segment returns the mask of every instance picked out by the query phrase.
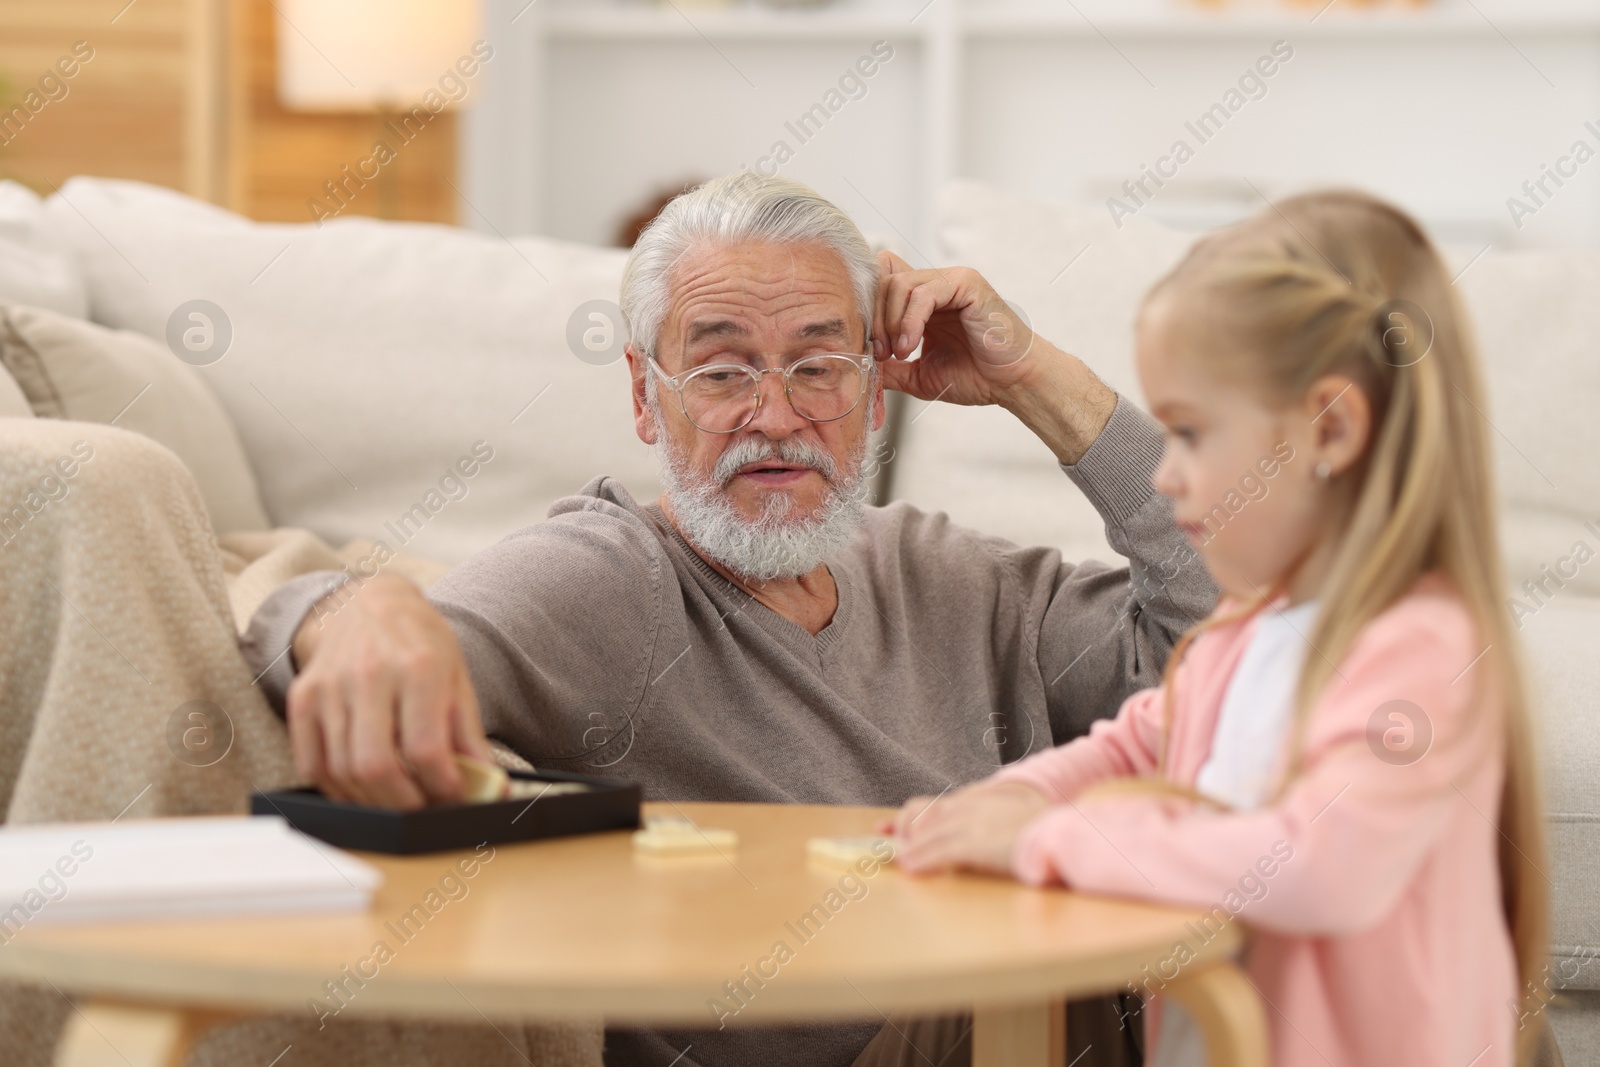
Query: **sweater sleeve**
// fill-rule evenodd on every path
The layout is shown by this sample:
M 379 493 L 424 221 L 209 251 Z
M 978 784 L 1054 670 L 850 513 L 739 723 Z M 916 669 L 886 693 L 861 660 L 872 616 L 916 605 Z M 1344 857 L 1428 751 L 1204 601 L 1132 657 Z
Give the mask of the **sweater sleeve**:
M 479 553 L 441 578 L 429 591 L 429 597 L 454 630 L 469 668 L 486 731 L 538 766 L 590 770 L 629 749 L 637 713 L 645 699 L 663 611 L 664 549 L 644 518 L 610 501 L 582 495 L 556 502 L 547 521 L 534 524 Z
M 258 606 L 239 642 L 241 653 L 259 688 L 279 715 L 284 713 L 287 692 L 297 670 L 292 651 L 292 642 L 302 623 L 318 603 L 351 580 L 350 573 L 342 570 L 309 572 L 291 579 L 278 587 Z
M 1002 768 L 989 779 L 996 782 L 1015 782 L 1030 785 L 1058 804 L 1072 800 L 1087 787 L 1104 780 L 1152 773 L 1157 765 L 1164 689 L 1158 688 L 1140 690 L 1125 701 L 1115 718 L 1095 721 L 1088 734 L 1060 747 L 1049 749 Z
M 454 568 L 428 589 L 428 598 L 453 629 L 469 669 L 486 731 L 537 765 L 589 770 L 630 745 L 635 717 L 645 698 L 663 612 L 664 550 L 645 517 L 599 494 L 605 488 L 598 479 L 580 494 L 555 502 L 549 518 L 511 535 Z M 346 572 L 304 574 L 279 587 L 257 610 L 239 644 L 263 691 L 280 714 L 296 669 L 289 643 L 319 601 L 351 578 Z
M 1119 797 L 1053 807 L 1024 829 L 1012 857 L 1016 876 L 1032 885 L 1059 881 L 1077 889 L 1243 912 L 1257 926 L 1299 936 L 1335 936 L 1366 929 L 1386 915 L 1453 818 L 1495 819 L 1503 770 L 1502 716 L 1480 698 L 1483 678 L 1468 670 L 1480 648 L 1467 612 L 1455 602 L 1435 598 L 1393 609 L 1363 631 L 1313 712 L 1302 768 L 1275 804 L 1255 811 L 1219 813 L 1162 798 Z M 1386 730 L 1410 731 L 1410 747 L 1397 751 L 1385 747 Z
M 1079 462 L 1062 468 L 1103 517 L 1108 544 L 1128 560 L 1122 567 L 1094 561 L 1058 564 L 1037 622 L 1038 665 L 1045 685 L 1053 738 L 1058 745 L 1083 735 L 1094 721 L 1108 717 L 1135 691 L 1159 684 L 1162 667 L 1177 637 L 1213 609 L 1217 589 L 1174 520 L 1171 501 L 1155 491 L 1151 482 L 1163 450 L 1162 432 L 1152 417 L 1121 396 L 1109 422 Z

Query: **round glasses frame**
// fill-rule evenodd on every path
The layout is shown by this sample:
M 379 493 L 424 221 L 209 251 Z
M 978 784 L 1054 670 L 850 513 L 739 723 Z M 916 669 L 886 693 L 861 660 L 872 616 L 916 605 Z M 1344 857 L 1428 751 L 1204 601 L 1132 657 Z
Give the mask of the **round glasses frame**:
M 825 419 L 814 419 L 794 409 L 803 418 L 815 423 L 837 421 L 848 416 L 858 407 L 871 379 L 874 358 L 871 354 L 837 353 L 819 353 L 798 360 L 787 367 L 755 368 L 747 365 L 726 363 L 705 365 L 675 376 L 668 376 L 653 356 L 647 357 L 646 362 L 663 383 L 677 393 L 680 408 L 692 424 L 703 432 L 721 434 L 735 433 L 749 425 L 759 412 L 762 400 L 761 383 L 767 374 L 782 374 L 785 397 L 793 408 L 792 374 L 798 369 L 819 359 L 844 359 L 858 367 L 862 373 L 860 386 L 849 407 L 838 415 Z M 729 429 L 710 429 L 701 425 L 688 410 L 683 393 L 684 388 L 695 378 L 708 373 L 730 371 L 746 375 L 751 381 L 751 392 L 756 400 L 745 419 Z

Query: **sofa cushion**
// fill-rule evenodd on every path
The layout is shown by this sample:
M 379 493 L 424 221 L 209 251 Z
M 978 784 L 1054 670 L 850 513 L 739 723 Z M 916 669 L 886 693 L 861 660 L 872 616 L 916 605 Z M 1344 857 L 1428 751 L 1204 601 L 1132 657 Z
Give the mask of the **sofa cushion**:
M 539 238 L 501 238 L 448 227 L 344 217 L 318 225 L 257 224 L 170 191 L 135 183 L 81 178 L 68 182 L 46 210 L 83 257 L 95 320 L 160 338 L 186 302 L 208 300 L 224 317 L 232 338 L 218 359 L 198 368 L 235 421 L 275 525 L 308 528 L 335 545 L 363 537 L 450 563 L 545 515 L 553 499 L 572 493 L 596 474 L 615 475 L 642 499 L 658 493 L 653 456 L 634 434 L 625 362 L 581 361 L 568 346 L 569 323 L 590 327 L 585 302 L 616 300 L 625 253 Z
M 46 216 L 43 203 L 38 196 L 26 187 L 9 180 L 0 182 L 0 301 L 41 307 L 77 318 L 85 318 L 88 312 L 88 298 L 85 282 L 73 251 Z
M 1558 981 L 1567 988 L 1600 990 L 1600 919 L 1594 906 L 1594 887 L 1600 883 L 1600 732 L 1595 729 L 1595 694 L 1600 692 L 1600 659 L 1593 651 L 1600 646 L 1600 600 L 1577 594 L 1552 601 L 1523 624 L 1522 635 L 1527 650 L 1546 799 L 1550 857 L 1549 874 L 1552 896 L 1551 968 Z
M 193 369 L 181 363 L 164 347 L 137 333 L 113 330 L 43 309 L 0 304 L 0 362 L 17 382 L 35 416 L 111 424 L 148 436 L 172 450 L 195 476 L 217 534 L 264 529 L 267 524 L 251 469 L 227 415 Z
M 27 398 L 16 381 L 4 367 L 0 365 L 0 418 L 32 418 L 33 413 Z
M 1458 285 L 1477 328 L 1484 357 L 1499 490 L 1503 501 L 1502 524 L 1508 567 L 1515 583 L 1545 580 L 1546 568 L 1558 578 L 1545 586 L 1551 593 L 1600 595 L 1600 535 L 1584 524 L 1600 520 L 1600 420 L 1594 417 L 1600 398 L 1600 365 L 1591 346 L 1600 332 L 1600 254 L 1578 250 L 1541 250 L 1486 254 L 1461 275 Z M 1580 565 L 1573 550 L 1581 540 L 1597 561 Z M 1519 591 L 1519 602 L 1535 609 L 1547 596 Z

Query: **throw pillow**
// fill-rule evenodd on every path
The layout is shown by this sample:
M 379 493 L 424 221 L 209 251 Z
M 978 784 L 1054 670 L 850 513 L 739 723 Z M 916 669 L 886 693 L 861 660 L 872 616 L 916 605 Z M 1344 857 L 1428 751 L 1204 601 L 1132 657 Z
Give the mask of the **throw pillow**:
M 154 341 L 132 332 L 111 330 L 44 309 L 0 303 L 0 362 L 19 386 L 35 416 L 112 424 L 150 437 L 176 453 L 196 477 L 218 536 L 234 531 L 266 529 L 270 524 L 259 498 L 255 478 L 228 417 L 199 375 Z
M 0 367 L 0 418 L 32 418 L 33 413 L 27 399 L 16 382 L 4 369 Z
M 42 200 L 29 189 L 13 181 L 0 181 L 0 300 L 42 307 L 77 318 L 86 318 L 88 314 L 88 296 L 86 284 L 75 254 L 67 242 L 59 235 L 46 215 Z
M 81 256 L 96 321 L 161 340 L 193 301 L 207 301 L 225 344 L 200 371 L 232 419 L 259 479 L 263 499 L 277 524 L 309 529 L 332 545 L 362 538 L 429 559 L 456 562 L 546 515 L 553 500 L 573 493 L 598 474 L 616 476 L 641 500 L 659 493 L 654 456 L 635 434 L 620 330 L 608 330 L 626 252 L 541 238 L 348 216 L 316 224 L 257 223 L 164 188 L 81 176 L 67 181 L 45 210 Z

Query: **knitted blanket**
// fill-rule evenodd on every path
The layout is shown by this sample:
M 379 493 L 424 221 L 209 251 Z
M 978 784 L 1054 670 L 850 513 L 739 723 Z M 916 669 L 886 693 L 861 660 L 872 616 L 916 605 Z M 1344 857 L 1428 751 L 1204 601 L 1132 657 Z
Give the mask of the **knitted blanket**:
M 245 812 L 251 789 L 290 785 L 295 777 L 285 728 L 255 688 L 236 647 L 236 627 L 282 581 L 309 570 L 336 567 L 367 555 L 370 546 L 356 542 L 336 551 L 303 530 L 235 535 L 217 545 L 195 482 L 174 455 L 146 438 L 105 426 L 45 419 L 0 419 L 0 817 L 10 824 Z M 494 1026 L 334 1019 L 322 1030 L 310 1010 L 229 1025 L 207 1032 L 189 1059 L 192 1067 L 271 1063 L 292 1044 L 295 1067 L 350 1067 L 470 1063 L 478 1067 L 521 1067 L 528 1063 L 600 1067 L 600 1025 Z M 56 988 L 0 984 L 0 1062 L 18 1067 L 48 1064 L 71 1004 Z M 388 566 L 426 584 L 444 570 L 423 560 L 400 560 Z

